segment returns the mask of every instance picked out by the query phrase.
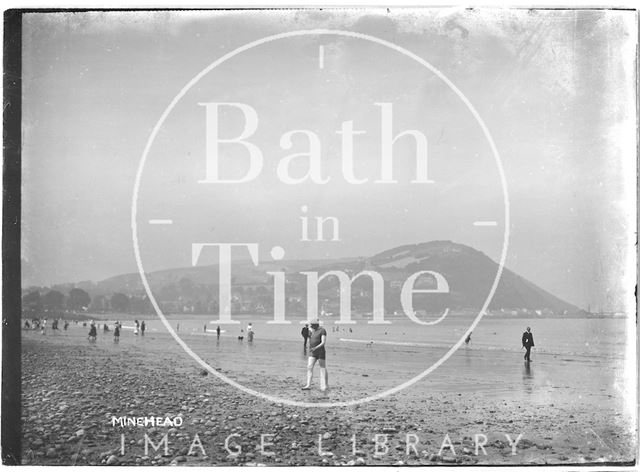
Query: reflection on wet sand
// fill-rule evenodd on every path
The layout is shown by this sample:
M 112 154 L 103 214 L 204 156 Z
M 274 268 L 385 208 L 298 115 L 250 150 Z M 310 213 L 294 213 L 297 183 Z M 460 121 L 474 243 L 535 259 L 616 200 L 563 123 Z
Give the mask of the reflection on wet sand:
M 534 377 L 530 362 L 525 362 L 523 372 L 523 384 L 524 388 L 527 393 L 533 393 L 534 389 Z

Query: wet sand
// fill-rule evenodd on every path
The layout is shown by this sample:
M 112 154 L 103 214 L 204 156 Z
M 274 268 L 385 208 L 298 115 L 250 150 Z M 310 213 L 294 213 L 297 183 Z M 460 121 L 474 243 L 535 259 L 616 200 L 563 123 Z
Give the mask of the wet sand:
M 244 393 L 204 372 L 166 332 L 148 332 L 143 339 L 124 329 L 119 344 L 114 344 L 112 333 L 101 333 L 94 344 L 86 339 L 87 328 L 72 324 L 69 331 L 42 335 L 34 331 L 23 332 L 23 446 L 24 464 L 175 464 L 186 465 L 237 464 L 295 465 L 428 464 L 571 464 L 625 462 L 633 460 L 635 443 L 621 390 L 614 388 L 622 366 L 614 359 L 533 354 L 534 362 L 527 366 L 519 353 L 463 348 L 429 376 L 397 394 L 359 405 L 339 408 L 284 407 Z M 214 335 L 182 333 L 191 348 L 220 372 L 250 388 L 283 398 L 313 403 L 343 401 L 368 396 L 403 383 L 442 356 L 446 348 L 341 342 L 334 338 L 328 349 L 329 393 L 319 392 L 317 371 L 313 391 L 302 392 L 306 361 L 300 338 L 289 341 L 256 339 L 252 346 L 229 333 L 217 341 Z M 181 427 L 112 427 L 111 417 L 179 416 L 183 418 Z M 167 433 L 168 450 L 144 451 L 145 433 L 156 443 Z M 233 433 L 231 440 L 243 448 L 239 455 L 228 454 L 224 441 Z M 197 433 L 203 447 L 190 448 Z M 267 444 L 265 451 L 275 455 L 261 454 L 261 434 Z M 522 434 L 514 448 L 510 445 Z

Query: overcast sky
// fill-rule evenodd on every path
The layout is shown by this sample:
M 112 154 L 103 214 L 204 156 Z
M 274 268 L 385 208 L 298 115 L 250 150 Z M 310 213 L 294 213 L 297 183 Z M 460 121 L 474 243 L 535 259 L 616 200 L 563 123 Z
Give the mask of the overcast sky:
M 635 13 L 618 11 L 452 11 L 344 11 L 336 12 L 83 13 L 26 15 L 24 24 L 23 83 L 23 284 L 38 285 L 100 279 L 136 270 L 130 224 L 133 187 L 141 155 L 152 129 L 171 100 L 201 70 L 235 48 L 269 35 L 303 29 L 326 28 L 359 32 L 390 41 L 426 60 L 460 89 L 484 120 L 501 155 L 511 206 L 511 234 L 506 266 L 553 293 L 584 308 L 621 309 L 630 292 L 628 263 L 635 226 L 633 52 L 635 48 Z M 146 270 L 190 265 L 191 242 L 258 242 L 264 259 L 275 244 L 285 248 L 287 258 L 366 256 L 403 244 L 445 238 L 477 248 L 498 261 L 503 242 L 504 203 L 497 165 L 485 136 L 464 103 L 438 76 L 413 60 L 377 43 L 334 35 L 315 35 L 281 39 L 241 53 L 210 72 L 189 90 L 167 118 L 149 152 L 140 184 L 139 215 L 141 253 Z M 264 153 L 264 171 L 253 182 L 235 185 L 197 184 L 205 175 L 205 102 L 243 102 L 257 111 L 260 126 L 251 139 Z M 394 133 L 417 128 L 428 138 L 430 184 L 412 184 L 416 148 L 404 137 L 394 146 L 398 184 L 374 184 L 380 173 L 380 109 L 375 102 L 392 103 L 394 112 Z M 309 147 L 299 135 L 287 151 L 280 146 L 280 135 L 294 129 L 313 130 L 321 142 L 322 172 L 332 180 L 327 184 L 284 185 L 276 178 L 276 167 L 280 159 Z M 340 220 L 341 242 L 299 242 L 301 206 L 305 205 L 309 216 L 335 216 Z M 346 183 L 341 171 L 340 124 L 351 119 L 360 132 L 354 143 L 355 176 L 370 180 L 360 186 Z M 228 146 L 222 153 L 226 175 L 241 175 L 247 158 L 241 147 Z M 236 109 L 222 116 L 221 135 L 237 135 L 244 123 Z M 149 219 L 173 219 L 173 225 L 148 225 Z M 496 227 L 474 227 L 473 221 L 496 221 Z M 301 176 L 305 169 L 292 165 L 292 175 Z

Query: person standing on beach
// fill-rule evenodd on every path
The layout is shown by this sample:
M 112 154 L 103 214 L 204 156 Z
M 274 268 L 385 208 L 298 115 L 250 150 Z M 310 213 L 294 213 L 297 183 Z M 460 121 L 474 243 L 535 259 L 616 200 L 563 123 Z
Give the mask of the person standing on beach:
M 134 331 L 134 335 L 136 335 L 136 337 L 139 333 L 139 324 L 138 320 L 134 320 L 135 324 Z
M 535 346 L 532 333 L 531 332 L 531 328 L 528 326 L 522 336 L 522 345 L 526 350 L 524 358 L 526 362 L 531 362 L 530 355 L 531 348 Z
M 248 342 L 253 342 L 254 334 L 252 323 L 249 323 L 247 328 L 247 332 Z
M 303 338 L 304 342 L 303 348 L 306 353 L 308 339 L 310 334 L 309 331 L 309 325 L 307 324 L 305 324 L 301 331 L 301 334 Z
M 140 327 L 142 337 L 143 335 L 144 337 L 144 334 L 146 327 L 144 320 L 143 320 Z
M 217 339 L 221 338 L 220 337 L 221 329 L 219 325 L 218 325 L 216 329 Z
M 117 321 L 114 327 L 114 342 L 119 342 L 120 332 L 120 326 L 118 322 Z
M 325 349 L 327 333 L 325 329 L 320 327 L 320 324 L 318 318 L 310 323 L 311 329 L 311 333 L 309 337 L 309 353 L 307 369 L 307 380 L 306 385 L 301 389 L 310 391 L 313 374 L 313 370 L 317 360 L 320 366 L 320 387 L 321 391 L 326 391 L 328 387 L 328 375 L 326 367 L 326 353 Z

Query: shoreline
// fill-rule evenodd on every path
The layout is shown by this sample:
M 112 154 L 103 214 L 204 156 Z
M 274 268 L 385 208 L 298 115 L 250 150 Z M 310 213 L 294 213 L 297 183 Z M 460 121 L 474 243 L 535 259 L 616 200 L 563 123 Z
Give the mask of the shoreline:
M 128 331 L 118 345 L 108 337 L 89 344 L 84 330 L 75 328 L 65 336 L 23 333 L 23 442 L 24 464 L 101 464 L 146 465 L 174 464 L 198 465 L 264 464 L 269 465 L 355 465 L 350 463 L 387 465 L 486 464 L 619 464 L 633 458 L 634 442 L 616 396 L 609 392 L 547 387 L 547 381 L 567 373 L 540 359 L 533 377 L 527 377 L 519 361 L 509 367 L 489 353 L 458 353 L 428 378 L 393 396 L 346 408 L 303 408 L 278 405 L 247 395 L 203 372 L 175 343 L 167 343 L 168 335 L 136 338 Z M 324 400 L 317 388 L 306 394 L 298 389 L 303 379 L 305 359 L 302 355 L 292 357 L 285 348 L 280 357 L 251 369 L 247 363 L 235 376 L 251 385 L 314 401 Z M 332 345 L 330 398 L 343 398 L 351 391 L 377 384 L 375 368 L 369 376 L 355 376 L 337 363 L 339 348 Z M 179 415 L 183 420 L 179 427 L 114 427 L 110 423 L 112 417 L 174 417 Z M 239 353 L 247 352 L 251 361 L 264 346 L 249 347 L 226 339 L 219 351 L 212 351 L 210 343 L 203 344 L 220 363 L 237 364 Z M 156 446 L 167 435 L 167 448 L 144 455 L 145 433 Z M 375 454 L 375 434 L 387 435 L 389 450 L 386 455 Z M 224 441 L 232 434 L 240 434 L 232 438 L 243 450 L 235 457 L 224 448 Z M 481 452 L 475 456 L 475 435 L 487 435 L 486 456 Z M 418 437 L 417 453 L 406 454 L 407 434 Z M 260 451 L 262 434 L 265 438 L 272 456 L 263 456 Z M 514 440 L 522 433 L 514 456 L 505 435 Z M 353 456 L 352 438 L 355 433 L 361 455 Z M 447 434 L 456 454 L 446 447 L 438 454 Z M 318 434 L 322 435 L 322 450 L 333 455 L 318 455 Z M 364 362 L 373 354 L 387 358 L 389 354 L 364 351 Z M 197 435 L 207 455 L 196 446 L 188 455 Z M 282 370 L 281 359 L 286 359 L 291 368 Z M 126 453 L 120 456 L 123 433 Z

